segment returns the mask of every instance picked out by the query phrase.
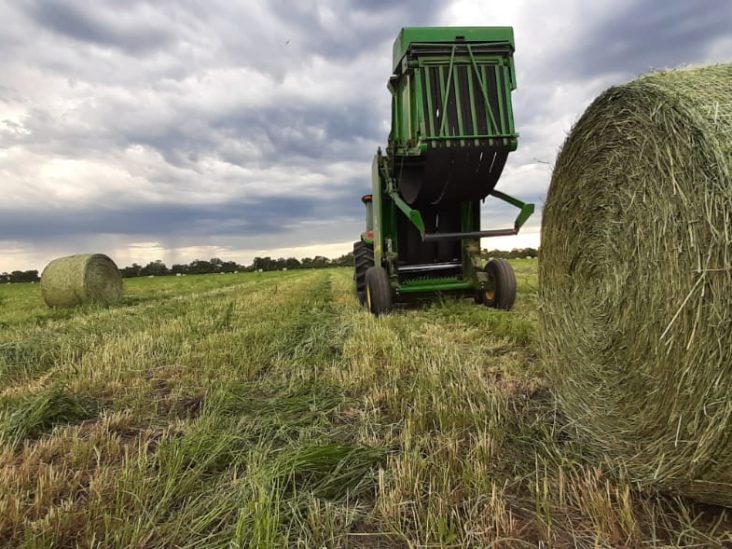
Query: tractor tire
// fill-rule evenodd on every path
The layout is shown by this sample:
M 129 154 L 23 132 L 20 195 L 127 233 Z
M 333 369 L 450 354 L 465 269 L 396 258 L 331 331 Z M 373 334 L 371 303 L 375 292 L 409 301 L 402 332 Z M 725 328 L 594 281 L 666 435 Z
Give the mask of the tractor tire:
M 484 305 L 494 308 L 508 311 L 513 307 L 516 297 L 516 279 L 514 271 L 509 262 L 504 259 L 491 259 L 483 269 L 488 275 L 488 281 L 487 288 L 481 291 L 480 297 Z
M 388 313 L 392 305 L 392 291 L 387 273 L 384 268 L 377 266 L 372 266 L 367 270 L 365 278 L 366 282 L 366 303 L 370 312 L 377 316 Z
M 353 249 L 354 251 L 354 279 L 356 291 L 361 305 L 365 304 L 366 298 L 366 284 L 365 277 L 367 269 L 374 265 L 373 247 L 365 242 L 359 241 L 354 243 Z

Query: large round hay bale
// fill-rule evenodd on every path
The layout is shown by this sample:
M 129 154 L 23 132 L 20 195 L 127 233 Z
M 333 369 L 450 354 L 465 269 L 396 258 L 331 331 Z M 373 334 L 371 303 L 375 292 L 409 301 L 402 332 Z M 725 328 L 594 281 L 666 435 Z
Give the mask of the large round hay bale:
M 115 263 L 108 256 L 101 254 L 83 254 L 58 258 L 51 261 L 42 272 L 41 279 L 41 288 L 43 299 L 49 307 L 72 307 L 83 303 L 94 302 L 108 304 L 120 300 L 122 296 L 122 278 Z
M 590 457 L 621 469 L 641 487 L 672 492 L 723 505 L 732 505 L 732 178 L 732 64 L 650 74 L 606 91 L 591 104 L 570 133 L 557 159 L 543 216 L 540 280 L 541 289 L 540 338 L 558 402 Z

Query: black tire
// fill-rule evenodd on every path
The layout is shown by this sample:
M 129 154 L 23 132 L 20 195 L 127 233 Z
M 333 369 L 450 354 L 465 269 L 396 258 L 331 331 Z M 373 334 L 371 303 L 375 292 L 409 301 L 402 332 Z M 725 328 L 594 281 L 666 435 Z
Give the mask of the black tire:
M 366 298 L 366 284 L 365 277 L 367 269 L 374 265 L 373 246 L 362 241 L 354 242 L 353 251 L 354 249 L 354 279 L 356 291 L 361 305 L 365 304 Z
M 516 297 L 516 279 L 514 271 L 509 262 L 503 259 L 493 259 L 488 262 L 484 269 L 488 276 L 487 287 L 481 292 L 481 296 L 483 304 L 489 307 L 508 311 L 513 307 Z
M 368 269 L 365 276 L 366 284 L 366 303 L 371 313 L 377 316 L 388 313 L 392 305 L 392 293 L 388 275 L 385 269 L 377 266 L 373 266 Z

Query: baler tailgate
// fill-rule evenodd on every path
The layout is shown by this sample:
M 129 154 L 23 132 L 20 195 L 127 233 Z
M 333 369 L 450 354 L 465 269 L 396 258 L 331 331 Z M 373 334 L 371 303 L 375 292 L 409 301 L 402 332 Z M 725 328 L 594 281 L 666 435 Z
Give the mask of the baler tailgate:
M 424 98 L 422 115 L 424 123 L 421 140 L 428 142 L 431 147 L 451 147 L 451 141 L 458 140 L 463 147 L 469 142 L 474 145 L 493 144 L 496 139 L 516 138 L 510 113 L 510 86 L 506 85 L 511 78 L 509 68 L 504 64 L 502 56 L 476 56 L 471 46 L 467 44 L 463 46 L 455 45 L 449 51 L 449 57 L 418 56 L 415 76 Z

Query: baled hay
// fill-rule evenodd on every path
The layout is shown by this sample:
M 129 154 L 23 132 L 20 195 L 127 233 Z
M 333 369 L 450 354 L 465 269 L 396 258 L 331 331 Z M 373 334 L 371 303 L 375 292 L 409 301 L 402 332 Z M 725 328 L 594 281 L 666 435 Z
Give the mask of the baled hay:
M 640 486 L 694 497 L 704 501 L 732 506 L 732 178 L 732 64 L 651 74 L 605 92 L 593 102 L 572 130 L 558 157 L 543 217 L 540 271 L 542 352 L 551 369 L 558 402 L 592 457 L 624 469 Z
M 72 307 L 83 303 L 94 302 L 107 304 L 115 302 L 121 299 L 123 293 L 121 276 L 114 262 L 104 254 L 85 254 L 58 258 L 51 261 L 44 270 L 41 277 L 41 287 L 43 299 L 49 307 Z

